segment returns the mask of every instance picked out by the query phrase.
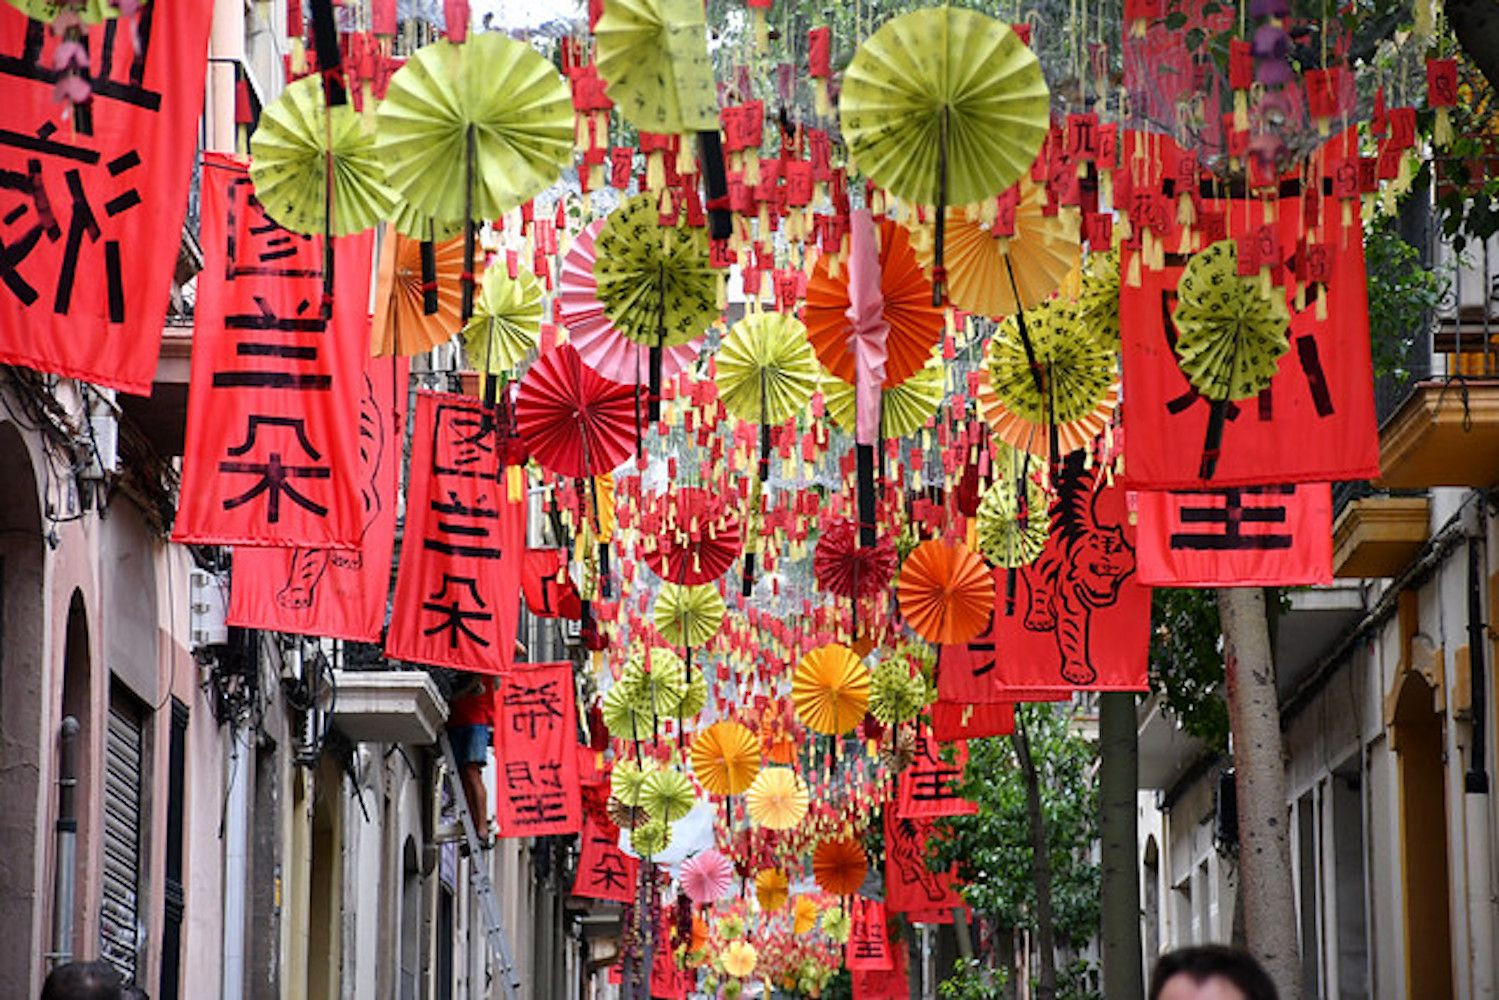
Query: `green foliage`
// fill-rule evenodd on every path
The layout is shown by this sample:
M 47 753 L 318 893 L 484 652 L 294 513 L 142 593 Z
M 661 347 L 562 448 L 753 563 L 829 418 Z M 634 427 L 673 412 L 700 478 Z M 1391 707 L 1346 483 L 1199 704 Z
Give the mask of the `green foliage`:
M 957 862 L 967 904 L 1001 926 L 1035 929 L 1035 900 L 1025 782 L 1008 737 L 969 741 L 970 754 L 962 788 L 963 795 L 978 804 L 978 813 L 942 821 L 932 841 L 937 869 Z M 1058 948 L 1083 947 L 1098 931 L 1099 868 L 1089 856 L 1097 831 L 1096 747 L 1076 733 L 1070 706 L 1057 704 L 1019 705 L 1016 713 L 1023 715 L 1039 780 L 1051 862 L 1054 927 Z
M 1215 592 L 1205 589 L 1157 588 L 1153 591 L 1150 666 L 1150 683 L 1164 710 L 1188 732 L 1219 750 L 1226 750 L 1229 727 L 1226 703 L 1220 688 L 1224 680 L 1224 663 L 1220 623 Z
M 1390 376 L 1402 380 L 1410 376 L 1405 365 L 1414 345 L 1424 336 L 1432 315 L 1446 291 L 1446 282 L 1440 274 L 1422 265 L 1419 251 L 1402 239 L 1391 218 L 1379 218 L 1368 230 L 1365 237 L 1369 325 L 1375 377 Z
M 1004 994 L 1003 990 L 1005 974 L 1003 970 L 990 968 L 975 959 L 960 959 L 955 963 L 953 974 L 938 984 L 938 995 L 941 1000 L 1000 1000 Z

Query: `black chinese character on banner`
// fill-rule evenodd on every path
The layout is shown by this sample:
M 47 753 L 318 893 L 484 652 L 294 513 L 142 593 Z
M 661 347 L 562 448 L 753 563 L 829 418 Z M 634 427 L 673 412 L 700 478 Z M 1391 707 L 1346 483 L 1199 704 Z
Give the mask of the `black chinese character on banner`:
M 488 606 L 480 594 L 477 583 L 473 578 L 450 575 L 445 573 L 440 586 L 422 605 L 422 610 L 440 615 L 438 622 L 422 630 L 426 637 L 446 632 L 450 649 L 458 649 L 460 636 L 486 649 L 491 644 L 469 626 L 469 622 L 487 622 L 493 620 L 493 614 L 484 610 Z
M 1202 551 L 1286 550 L 1292 547 L 1293 539 L 1291 533 L 1269 530 L 1245 531 L 1246 526 L 1285 526 L 1288 519 L 1286 504 L 1245 505 L 1245 497 L 1294 495 L 1294 485 L 1249 487 L 1199 492 L 1177 492 L 1172 495 L 1201 502 L 1179 507 L 1178 517 L 1183 526 L 1200 526 L 1198 530 L 1173 532 L 1168 540 L 1172 549 Z M 1222 506 L 1215 504 L 1214 500 L 1222 500 Z
M 434 523 L 437 537 L 430 536 L 423 538 L 423 548 L 450 556 L 489 559 L 499 559 L 502 553 L 498 546 L 491 541 L 493 528 L 498 526 L 499 511 L 486 508 L 478 501 L 472 506 L 464 504 L 455 491 L 449 491 L 448 501 L 432 500 L 429 507 L 437 516 Z
M 458 476 L 472 478 L 497 478 L 499 473 L 497 422 L 480 407 L 444 404 L 438 404 L 434 425 L 433 474 L 439 476 Z
M 548 681 L 535 685 L 529 685 L 512 679 L 506 687 L 504 695 L 505 709 L 511 721 L 511 729 L 517 733 L 525 732 L 530 740 L 537 740 L 539 728 L 550 731 L 564 717 L 559 702 L 558 684 L 554 681 Z
M 325 480 L 331 477 L 331 466 L 320 463 L 322 457 L 307 436 L 304 419 L 250 414 L 247 419 L 245 440 L 240 444 L 229 448 L 226 454 L 232 457 L 251 456 L 248 460 L 219 462 L 220 472 L 257 476 L 257 480 L 240 495 L 223 500 L 224 510 L 234 509 L 265 494 L 266 521 L 271 524 L 279 523 L 282 496 L 318 517 L 326 516 L 328 510 L 297 489 L 291 480 Z M 286 444 L 294 444 L 312 464 L 293 464 L 284 457 Z

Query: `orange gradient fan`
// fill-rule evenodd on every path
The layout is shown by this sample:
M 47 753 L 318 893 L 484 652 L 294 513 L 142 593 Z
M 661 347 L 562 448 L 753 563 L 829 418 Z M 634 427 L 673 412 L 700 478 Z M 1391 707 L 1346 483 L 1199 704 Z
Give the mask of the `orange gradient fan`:
M 887 220 L 879 224 L 882 314 L 889 327 L 883 389 L 895 388 L 926 365 L 944 329 L 943 310 L 932 306 L 932 288 L 913 252 L 906 228 Z M 847 314 L 850 304 L 847 269 L 841 269 L 836 277 L 830 274 L 828 257 L 819 258 L 808 282 L 804 318 L 808 337 L 821 363 L 836 377 L 849 384 L 856 383 L 852 330 Z
M 854 894 L 864 882 L 868 871 L 868 861 L 864 849 L 856 839 L 849 837 L 844 839 L 823 841 L 814 852 L 812 860 L 813 873 L 817 883 L 824 891 L 834 895 L 845 896 Z
M 897 583 L 897 600 L 900 613 L 911 628 L 928 641 L 945 645 L 964 643 L 984 630 L 993 612 L 994 586 L 991 572 L 981 557 L 963 544 L 930 539 L 917 546 L 902 565 Z
M 806 814 L 809 804 L 809 794 L 806 786 L 793 769 L 786 767 L 769 767 L 761 769 L 746 793 L 746 801 L 751 819 L 758 825 L 773 830 L 789 830 L 798 825 Z
M 857 655 L 848 647 L 836 643 L 825 645 L 812 650 L 802 657 L 793 676 L 792 696 L 797 715 L 807 727 L 819 733 L 836 736 L 848 732 L 861 722 L 867 710 L 870 680 L 869 672 Z
M 765 869 L 757 873 L 755 880 L 757 899 L 762 910 L 769 911 L 779 910 L 786 904 L 789 893 L 789 881 L 787 875 L 778 869 Z

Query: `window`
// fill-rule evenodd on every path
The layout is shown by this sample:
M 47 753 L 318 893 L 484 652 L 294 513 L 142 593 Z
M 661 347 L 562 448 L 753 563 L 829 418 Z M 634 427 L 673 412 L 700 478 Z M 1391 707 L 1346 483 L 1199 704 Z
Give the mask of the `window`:
M 1333 840 L 1334 874 L 1337 992 L 1341 1000 L 1352 1000 L 1369 995 L 1369 950 L 1366 911 L 1366 880 L 1362 787 L 1359 756 L 1355 754 L 1346 760 L 1335 772 L 1328 786 L 1332 814 L 1331 833 Z
M 1299 798 L 1296 810 L 1296 831 L 1298 851 L 1298 894 L 1303 990 L 1305 996 L 1320 996 L 1321 988 L 1319 961 L 1320 952 L 1318 864 L 1317 807 L 1314 791 L 1308 791 Z
M 142 810 L 145 764 L 144 709 L 134 697 L 115 684 L 109 708 L 105 744 L 103 832 L 104 836 L 103 896 L 100 914 L 100 955 L 132 982 L 136 979 L 144 939 L 145 920 L 141 904 L 142 847 L 146 842 Z

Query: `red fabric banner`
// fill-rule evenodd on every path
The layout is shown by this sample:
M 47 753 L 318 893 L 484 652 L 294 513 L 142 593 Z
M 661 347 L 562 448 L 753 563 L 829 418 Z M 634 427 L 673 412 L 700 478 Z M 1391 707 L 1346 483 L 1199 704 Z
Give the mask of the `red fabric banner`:
M 845 964 L 850 971 L 869 970 L 893 970 L 895 966 L 893 954 L 894 950 L 888 938 L 885 904 L 860 896 L 853 896 L 850 901 L 851 932 L 846 947 Z
M 199 275 L 182 485 L 173 539 L 181 543 L 356 549 L 365 520 L 361 502 L 358 421 L 369 323 L 368 312 L 372 235 L 367 233 L 335 241 L 335 268 L 339 281 L 330 319 L 322 314 L 322 240 L 292 234 L 270 221 L 254 196 L 245 160 L 206 153 L 202 175 L 204 271 Z
M 578 620 L 581 616 L 581 598 L 575 586 L 567 576 L 566 570 L 568 559 L 564 549 L 527 549 L 524 559 L 523 593 L 527 608 L 537 617 Z
M 206 50 L 213 5 L 195 0 L 158 0 L 142 6 L 137 25 L 139 48 L 131 43 L 128 19 L 110 19 L 85 31 L 93 97 L 77 109 L 54 98 L 54 53 L 58 41 L 42 22 L 29 20 L 8 3 L 0 7 L 0 200 L 0 360 L 145 395 L 151 392 L 187 203 L 198 121 L 203 107 Z
M 933 720 L 940 741 L 989 735 L 985 733 L 965 733 L 960 738 L 941 735 L 942 726 L 962 725 L 951 709 L 970 706 L 993 706 L 997 711 L 981 713 L 982 717 L 993 720 L 988 725 L 998 724 L 1002 717 L 1003 706 L 1011 706 L 1010 723 L 1013 723 L 1013 706 L 1016 696 L 1005 684 L 996 667 L 998 661 L 994 636 L 994 620 L 993 616 L 985 630 L 965 644 L 941 646 L 936 670 L 939 698 L 934 707 Z M 997 609 L 1005 607 L 1011 571 L 997 568 L 994 572 Z M 1024 700 L 1067 700 L 1071 694 L 1063 693 L 1028 697 Z M 1015 587 L 1019 586 L 1017 571 Z
M 965 905 L 958 892 L 955 868 L 945 872 L 933 871 L 926 865 L 927 847 L 935 823 L 932 819 L 898 818 L 892 803 L 887 803 L 884 813 L 884 827 L 886 856 L 885 875 L 886 905 L 890 911 L 908 913 L 950 909 Z
M 500 713 L 494 736 L 497 765 L 497 828 L 502 837 L 526 837 L 578 833 L 583 823 L 576 748 L 577 738 L 572 663 L 518 664 L 500 678 Z
M 1020 569 L 1013 603 L 1001 587 L 997 589 L 995 643 L 998 649 L 997 674 L 1008 701 L 1044 699 L 1081 690 L 1147 690 L 1150 607 L 1150 589 L 1139 582 L 1136 570 L 1134 528 L 1129 522 L 1124 489 L 1096 483 L 1092 469 L 1084 468 L 1081 452 L 1064 460 L 1050 512 L 1051 528 L 1045 548 L 1034 563 Z
M 898 782 L 898 816 L 903 819 L 930 818 L 973 814 L 977 812 L 977 805 L 960 797 L 955 786 L 961 782 L 968 755 L 966 744 L 952 745 L 953 761 L 942 760 L 942 748 L 928 729 L 922 728 L 917 731 L 914 760 L 900 774 Z
M 240 547 L 235 550 L 227 620 L 230 625 L 367 642 L 379 642 L 383 631 L 396 529 L 396 499 L 399 495 L 409 362 L 405 357 L 367 358 L 360 397 L 358 426 L 360 466 L 359 487 L 363 520 L 358 549 Z
M 524 491 L 512 499 L 501 464 L 496 422 L 478 399 L 455 394 L 417 393 L 403 546 L 385 652 L 391 657 L 420 663 L 496 673 L 507 670 L 513 660 L 520 596 L 520 581 L 526 525 Z
M 851 994 L 854 1000 L 908 1000 L 912 993 L 909 983 L 908 957 L 905 947 L 897 945 L 891 948 L 892 966 L 889 970 L 851 970 Z
M 1330 140 L 1318 154 L 1308 192 L 1280 198 L 1268 223 L 1260 201 L 1198 199 L 1197 213 L 1205 240 L 1231 238 L 1238 242 L 1240 261 L 1253 274 L 1267 268 L 1284 290 L 1291 315 L 1290 344 L 1268 389 L 1255 398 L 1222 404 L 1222 436 L 1211 478 L 1204 478 L 1204 452 L 1211 451 L 1208 432 L 1214 404 L 1197 394 L 1179 367 L 1174 350 L 1177 282 L 1188 258 L 1170 253 L 1161 271 L 1144 267 L 1137 251 L 1126 250 L 1121 266 L 1126 276 L 1139 272 L 1139 284 L 1124 280 L 1120 299 L 1123 375 L 1129 401 L 1125 423 L 1125 483 L 1136 489 L 1185 489 L 1375 478 L 1379 472 L 1367 314 L 1367 287 L 1357 201 L 1322 194 L 1321 181 L 1357 159 L 1356 135 L 1350 132 Z M 1168 250 L 1178 249 L 1180 233 L 1173 224 L 1175 203 L 1160 194 L 1163 176 L 1129 178 L 1136 208 L 1130 213 L 1137 230 L 1159 219 L 1159 236 Z M 1298 311 L 1293 297 L 1299 279 L 1306 284 L 1305 307 Z M 1154 154 L 1167 161 L 1168 140 L 1153 136 L 1149 141 L 1164 148 Z M 1125 163 L 1138 162 L 1127 149 Z
M 1287 586 L 1332 583 L 1332 503 L 1330 483 L 1310 484 L 1227 488 L 1222 490 L 1195 492 L 1141 492 L 1133 495 L 1137 518 L 1139 576 L 1143 583 L 1166 587 Z
M 978 704 L 958 704 L 939 700 L 932 705 L 932 728 L 934 737 L 940 742 L 954 742 L 971 739 L 1011 734 L 1014 730 L 1015 718 L 1015 705 L 1011 702 L 997 702 Z
M 635 898 L 639 872 L 639 860 L 626 854 L 617 844 L 617 836 L 612 836 L 591 820 L 585 824 L 572 894 L 580 897 L 629 903 Z

